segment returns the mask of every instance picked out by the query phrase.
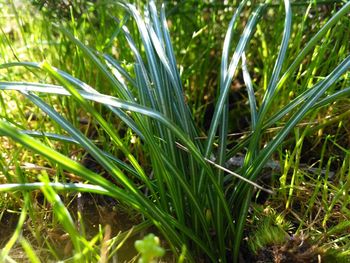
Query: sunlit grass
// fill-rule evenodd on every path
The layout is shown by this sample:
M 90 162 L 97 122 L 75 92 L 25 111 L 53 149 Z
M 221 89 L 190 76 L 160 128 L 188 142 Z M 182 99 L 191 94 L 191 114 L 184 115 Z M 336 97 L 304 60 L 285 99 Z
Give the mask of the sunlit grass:
M 205 120 L 211 127 L 202 141 L 197 138 L 203 130 L 197 124 L 184 96 L 183 84 L 176 60 L 177 46 L 172 46 L 164 7 L 158 12 L 155 3 L 151 0 L 142 16 L 133 4 L 120 3 L 126 18 L 118 22 L 115 34 L 128 48 L 127 62 L 119 60 L 101 46 L 97 52 L 88 45 L 73 21 L 69 31 L 66 24 L 51 28 L 49 32 L 58 32 L 60 44 L 55 49 L 71 47 L 75 50 L 73 58 L 67 67 L 62 67 L 63 55 L 69 51 L 65 49 L 43 61 L 42 52 L 35 52 L 24 60 L 40 62 L 24 62 L 8 57 L 0 67 L 16 76 L 0 83 L 0 89 L 12 92 L 9 98 L 3 95 L 0 125 L 0 134 L 12 139 L 22 147 L 48 160 L 40 166 L 48 166 L 56 172 L 49 180 L 44 169 L 39 170 L 41 182 L 33 176 L 29 182 L 23 174 L 19 152 L 13 145 L 7 152 L 16 152 L 12 172 L 2 171 L 9 179 L 16 173 L 17 181 L 5 180 L 0 192 L 14 193 L 21 190 L 25 198 L 29 191 L 41 190 L 53 209 L 55 217 L 69 235 L 74 251 L 72 260 L 79 261 L 87 258 L 98 261 L 101 255 L 96 249 L 97 236 L 89 240 L 81 234 L 60 196 L 55 192 L 88 192 L 110 196 L 145 217 L 146 226 L 141 224 L 140 230 L 153 224 L 166 240 L 174 255 L 181 255 L 192 261 L 207 258 L 212 261 L 237 261 L 246 221 L 254 190 L 252 186 L 257 182 L 265 165 L 275 153 L 282 153 L 286 165 L 282 172 L 280 193 L 289 210 L 303 180 L 299 173 L 303 142 L 313 127 L 300 130 L 297 126 L 307 115 L 310 121 L 316 118 L 318 108 L 329 105 L 349 94 L 348 70 L 350 63 L 348 44 L 332 46 L 332 38 L 347 44 L 335 27 L 341 20 L 348 24 L 349 3 L 345 4 L 319 29 L 306 37 L 293 30 L 291 4 L 286 0 L 280 8 L 284 16 L 270 50 L 263 33 L 263 27 L 269 28 L 265 11 L 276 10 L 266 3 L 252 7 L 242 32 L 234 25 L 242 23 L 241 11 L 247 7 L 245 0 L 238 6 L 228 27 L 222 51 L 215 108 L 211 119 Z M 242 65 L 250 112 L 250 126 L 247 136 L 233 143 L 229 139 L 229 123 L 240 116 L 230 116 L 229 96 L 233 80 Z M 238 152 L 246 157 L 241 167 L 228 175 L 219 167 Z M 89 153 L 101 167 L 99 171 L 93 171 L 78 162 L 81 156 L 71 156 L 72 149 Z M 96 139 L 88 135 L 88 131 L 81 129 L 78 116 L 86 117 L 97 130 Z M 6 258 L 23 225 L 21 220 L 2 253 L 2 259 Z M 33 109 L 38 119 L 34 125 L 24 125 L 30 117 L 20 108 Z M 317 189 L 323 188 L 322 199 L 324 204 L 328 198 L 328 180 L 317 182 Z M 262 68 L 257 68 L 253 61 L 256 54 L 265 57 L 273 52 Z M 297 142 L 291 152 L 284 153 L 282 147 L 289 138 Z M 266 136 L 265 130 L 283 124 L 272 136 Z M 23 248 L 35 262 L 35 258 L 26 242 L 22 241 Z M 122 121 L 127 127 L 127 136 L 121 136 L 119 128 Z M 72 183 L 66 172 L 78 177 L 78 183 Z M 13 90 L 19 91 L 25 102 L 16 99 Z M 21 218 L 32 208 L 23 205 Z M 1 161 L 8 166 L 9 157 L 2 156 Z M 335 59 L 321 60 L 322 54 L 326 54 Z M 7 101 L 15 104 L 13 109 L 5 107 Z M 327 209 L 324 225 L 332 213 Z M 2 41 L 2 49 L 8 48 L 8 42 Z M 267 187 L 260 187 L 262 191 L 273 192 Z M 256 27 L 260 44 L 254 37 Z M 254 52 L 254 45 L 263 49 Z M 131 148 L 131 138 L 136 146 Z M 316 202 L 315 195 L 309 202 Z M 27 37 L 22 33 L 23 42 Z M 128 22 L 132 17 L 134 24 Z

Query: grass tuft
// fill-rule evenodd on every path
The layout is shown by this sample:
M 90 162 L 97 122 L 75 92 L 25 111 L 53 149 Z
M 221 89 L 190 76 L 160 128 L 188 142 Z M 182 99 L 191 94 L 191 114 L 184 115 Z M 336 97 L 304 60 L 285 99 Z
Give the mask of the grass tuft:
M 113 35 L 128 45 L 128 52 L 132 54 L 127 69 L 123 61 L 100 50 L 95 50 L 77 37 L 76 27 L 72 32 L 63 25 L 57 25 L 55 29 L 65 41 L 75 45 L 80 62 L 89 61 L 97 75 L 105 85 L 95 86 L 51 65 L 48 61 L 38 62 L 9 61 L 0 65 L 0 69 L 9 71 L 23 68 L 35 76 L 46 76 L 32 81 L 0 81 L 0 92 L 17 91 L 22 95 L 57 128 L 55 132 L 48 132 L 42 127 L 32 129 L 19 125 L 3 112 L 0 117 L 0 135 L 10 138 L 21 146 L 46 159 L 57 172 L 69 172 L 79 177 L 80 183 L 62 181 L 62 174 L 51 180 L 43 169 L 40 173 L 41 182 L 23 181 L 3 184 L 0 188 L 1 192 L 23 191 L 25 201 L 29 190 L 40 189 L 48 202 L 52 205 L 54 214 L 69 235 L 73 246 L 73 261 L 108 259 L 108 247 L 103 246 L 101 253 L 97 253 L 94 247 L 98 236 L 89 241 L 82 235 L 57 191 L 62 190 L 108 195 L 141 214 L 149 222 L 156 227 L 174 254 L 192 261 L 205 260 L 227 262 L 238 262 L 246 222 L 255 189 L 266 190 L 257 183 L 264 168 L 274 153 L 278 152 L 294 130 L 297 143 L 296 149 L 291 158 L 300 159 L 300 145 L 307 132 L 300 135 L 296 130 L 299 123 L 318 109 L 331 104 L 349 94 L 349 87 L 333 92 L 329 90 L 339 87 L 347 75 L 350 65 L 350 55 L 344 53 L 341 60 L 334 63 L 299 92 L 295 91 L 295 98 L 276 108 L 279 96 L 288 83 L 298 79 L 298 69 L 306 66 L 311 51 L 317 50 L 322 41 L 350 11 L 350 2 L 344 3 L 320 29 L 304 44 L 293 57 L 288 53 L 292 48 L 293 16 L 291 2 L 284 0 L 284 21 L 272 67 L 266 73 L 267 84 L 265 89 L 257 89 L 257 81 L 249 71 L 252 58 L 250 45 L 254 39 L 257 26 L 264 27 L 267 11 L 277 7 L 267 1 L 258 5 L 244 0 L 238 5 L 228 26 L 221 55 L 217 97 L 206 140 L 198 140 L 201 129 L 195 122 L 189 106 L 186 102 L 182 80 L 176 59 L 176 47 L 172 46 L 164 4 L 158 12 L 155 1 L 149 0 L 142 15 L 135 5 L 124 2 L 117 2 L 126 15 L 119 25 Z M 230 106 L 229 96 L 233 82 L 240 68 L 243 72 L 243 81 L 246 86 L 251 119 L 248 135 L 233 146 L 229 141 Z M 79 124 L 66 117 L 61 109 L 50 100 L 55 97 L 72 110 L 89 117 L 107 142 L 103 147 L 80 129 Z M 52 146 L 52 142 L 57 140 L 69 147 L 74 147 L 88 153 L 106 174 L 106 177 L 88 168 Z M 9 252 L 20 235 L 29 205 L 25 202 L 17 228 L 0 255 L 2 260 L 7 260 Z M 121 136 L 117 123 L 124 123 L 130 136 L 140 141 L 139 146 L 145 159 L 141 162 L 140 154 L 130 147 L 131 143 Z M 238 153 L 244 154 L 244 163 L 236 171 L 228 173 L 223 168 L 227 161 Z M 288 192 L 283 193 L 288 196 L 287 209 L 291 202 L 297 175 L 296 169 Z M 283 121 L 284 125 L 274 133 L 274 137 L 266 139 L 266 130 Z M 22 245 L 32 259 L 36 260 L 33 249 L 23 240 Z M 268 226 L 264 226 L 261 233 L 271 239 Z M 252 10 L 245 22 L 242 12 L 248 8 Z M 132 26 L 127 27 L 129 18 L 134 20 Z M 240 35 L 239 30 L 241 24 L 245 25 Z M 328 185 L 323 185 L 326 196 Z M 256 97 L 258 92 L 264 95 Z M 105 237 L 109 235 L 106 229 Z

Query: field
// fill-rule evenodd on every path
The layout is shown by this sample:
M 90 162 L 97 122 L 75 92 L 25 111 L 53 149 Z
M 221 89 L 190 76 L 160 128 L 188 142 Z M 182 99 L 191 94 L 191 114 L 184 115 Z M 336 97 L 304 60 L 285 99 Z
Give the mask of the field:
M 108 1 L 0 0 L 0 190 L 0 262 L 306 262 L 350 262 L 350 107 L 350 1 L 208 1 L 204 0 L 168 1 Z

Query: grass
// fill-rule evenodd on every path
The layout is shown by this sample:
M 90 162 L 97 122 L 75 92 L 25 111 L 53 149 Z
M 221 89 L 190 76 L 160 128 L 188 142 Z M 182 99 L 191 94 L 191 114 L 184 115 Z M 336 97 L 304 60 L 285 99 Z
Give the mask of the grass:
M 318 110 L 338 102 L 349 93 L 348 70 L 350 63 L 347 43 L 337 29 L 340 23 L 348 23 L 349 3 L 339 4 L 330 18 L 305 40 L 301 30 L 292 26 L 292 5 L 286 0 L 283 6 L 272 6 L 269 2 L 250 6 L 244 1 L 238 5 L 228 26 L 223 44 L 215 105 L 205 139 L 199 140 L 202 130 L 195 121 L 196 117 L 185 99 L 182 78 L 187 75 L 179 72 L 176 60 L 179 51 L 172 44 L 163 5 L 158 12 L 155 2 L 150 1 L 142 16 L 134 5 L 119 2 L 121 19 L 116 19 L 116 30 L 110 33 L 113 37 L 96 45 L 96 51 L 84 43 L 90 40 L 91 35 L 84 36 L 84 23 L 67 23 L 48 30 L 48 38 L 52 39 L 51 32 L 60 32 L 57 47 L 48 47 L 62 49 L 42 62 L 28 62 L 38 55 L 15 61 L 11 58 L 0 66 L 15 76 L 17 81 L 1 81 L 0 86 L 1 91 L 18 91 L 28 102 L 23 103 L 17 100 L 19 115 L 12 115 L 5 110 L 1 113 L 0 134 L 20 145 L 11 155 L 0 158 L 4 167 L 15 166 L 15 173 L 2 169 L 7 180 L 1 185 L 1 191 L 13 195 L 15 199 L 24 201 L 16 230 L 1 252 L 2 259 L 8 259 L 15 240 L 24 240 L 20 233 L 27 214 L 34 214 L 29 192 L 40 190 L 54 212 L 53 224 L 59 223 L 68 234 L 72 245 L 71 261 L 97 261 L 105 257 L 96 248 L 108 231 L 102 229 L 90 239 L 81 233 L 59 192 L 86 192 L 112 197 L 143 216 L 144 220 L 138 228 L 143 229 L 151 225 L 155 226 L 175 256 L 184 257 L 188 260 L 237 261 L 253 196 L 264 167 L 275 153 L 281 152 L 285 161 L 280 190 L 275 189 L 286 203 L 286 210 L 292 206 L 298 188 L 303 182 L 299 169 L 303 143 L 314 127 L 309 126 L 300 132 L 298 125 L 307 115 L 310 121 L 320 114 Z M 229 140 L 231 119 L 240 116 L 230 116 L 229 96 L 234 78 L 241 67 L 243 74 L 243 82 L 247 89 L 247 101 L 250 111 L 250 121 L 247 135 L 237 141 Z M 54 176 L 49 177 L 44 169 L 29 176 L 23 173 L 20 155 L 23 151 L 28 158 L 34 154 L 43 157 L 42 166 L 54 168 Z M 69 156 L 72 149 L 87 152 L 101 166 L 105 176 L 88 168 Z M 263 28 L 271 27 L 269 19 L 278 9 L 285 15 L 272 42 L 269 46 Z M 35 114 L 50 120 L 49 126 L 39 118 L 34 128 L 24 125 L 27 118 L 23 107 L 36 108 Z M 239 153 L 244 155 L 244 164 L 232 173 L 224 171 L 225 162 Z M 82 131 L 77 116 L 88 119 L 89 125 L 97 127 L 98 143 Z M 316 189 L 323 189 L 321 198 L 323 206 L 327 203 L 330 183 L 320 177 L 315 180 Z M 115 39 L 127 52 L 119 57 L 108 54 Z M 27 241 L 20 241 L 26 253 L 35 263 L 37 257 Z M 346 223 L 340 222 L 326 232 L 329 236 L 346 227 Z M 286 154 L 282 152 L 290 139 L 297 141 L 293 151 Z M 327 208 L 323 227 L 332 215 L 331 211 L 340 196 Z M 67 66 L 62 63 L 73 44 L 75 52 Z M 252 59 L 256 56 L 268 60 L 260 69 Z M 121 137 L 119 126 L 126 125 L 129 136 Z M 313 7 L 310 3 L 302 22 L 302 29 L 307 23 L 307 15 Z M 267 136 L 266 131 L 281 123 L 272 136 Z M 331 193 L 346 191 L 346 184 L 340 188 L 333 187 Z M 78 176 L 79 182 L 68 180 L 67 174 Z M 64 66 L 62 70 L 54 67 L 50 60 Z M 319 196 L 313 195 L 309 203 L 317 203 Z M 325 62 L 319 58 L 324 53 L 330 58 Z M 139 141 L 132 150 L 130 139 Z M 260 186 L 260 190 L 271 193 L 269 188 Z M 347 170 L 345 163 L 342 174 L 344 179 Z M 6 94 L 2 98 L 3 106 L 7 103 Z M 289 169 L 294 169 L 289 183 Z M 111 244 L 107 249 L 113 257 Z M 21 38 L 26 41 L 24 30 Z M 334 39 L 340 42 L 332 46 Z M 204 67 L 203 72 L 210 70 Z

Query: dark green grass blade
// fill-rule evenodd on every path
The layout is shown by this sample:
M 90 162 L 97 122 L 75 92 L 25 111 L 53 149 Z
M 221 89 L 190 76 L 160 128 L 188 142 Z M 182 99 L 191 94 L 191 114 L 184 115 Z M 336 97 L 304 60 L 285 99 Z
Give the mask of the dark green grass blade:
M 261 107 L 259 108 L 257 121 L 249 146 L 246 156 L 243 170 L 246 170 L 247 166 L 251 164 L 259 150 L 259 142 L 261 134 L 261 129 L 263 128 L 263 124 L 265 116 L 269 108 L 272 103 L 272 99 L 277 89 L 276 85 L 278 81 L 282 67 L 283 63 L 284 63 L 290 37 L 291 32 L 292 20 L 292 14 L 290 5 L 289 0 L 284 0 L 285 8 L 285 16 L 283 36 L 280 48 L 270 79 L 267 89 L 263 99 Z
M 218 127 L 221 114 L 226 100 L 231 82 L 238 65 L 240 58 L 246 47 L 253 33 L 254 28 L 258 22 L 263 11 L 267 7 L 264 5 L 259 5 L 259 7 L 254 11 L 245 28 L 243 32 L 233 56 L 230 63 L 229 67 L 227 71 L 227 76 L 223 85 L 222 91 L 218 99 L 214 114 L 208 134 L 208 138 L 206 143 L 206 147 L 204 156 L 207 158 L 210 155 L 216 132 L 217 127 Z M 201 183 L 199 189 L 201 189 Z
M 223 47 L 221 62 L 220 77 L 220 93 L 225 93 L 225 84 L 227 79 L 228 69 L 228 64 L 230 49 L 235 27 L 239 20 L 239 16 L 241 12 L 247 1 L 242 1 L 237 8 L 229 24 L 229 26 L 225 36 Z M 228 98 L 227 98 L 223 107 L 219 132 L 219 145 L 218 158 L 217 163 L 222 166 L 225 162 L 226 158 L 227 147 L 228 121 L 229 112 L 228 105 Z M 216 223 L 218 239 L 220 240 L 220 254 L 225 254 L 225 244 L 224 223 L 221 216 L 220 217 L 222 206 L 221 208 L 220 200 L 216 197 L 216 205 L 215 216 L 214 216 Z M 220 169 L 217 174 L 217 180 L 219 185 L 223 187 L 224 176 L 224 172 Z

